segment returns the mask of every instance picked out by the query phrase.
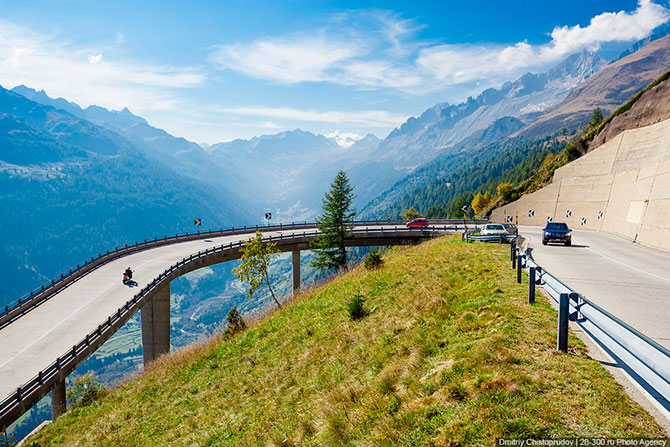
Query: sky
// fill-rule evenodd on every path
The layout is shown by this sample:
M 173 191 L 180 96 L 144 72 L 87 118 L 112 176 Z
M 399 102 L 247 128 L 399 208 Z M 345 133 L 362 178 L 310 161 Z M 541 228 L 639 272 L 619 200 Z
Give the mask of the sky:
M 527 72 L 543 72 L 570 55 L 587 49 L 611 58 L 670 19 L 668 0 L 469 1 L 271 1 L 120 1 L 42 0 L 21 2 L 0 0 L 0 85 L 6 89 L 22 84 L 86 106 L 94 104 L 117 110 L 126 107 L 174 135 L 209 144 L 299 128 L 334 137 L 345 146 L 370 132 L 382 138 L 404 121 L 441 102 L 458 103 L 490 87 L 496 87 Z

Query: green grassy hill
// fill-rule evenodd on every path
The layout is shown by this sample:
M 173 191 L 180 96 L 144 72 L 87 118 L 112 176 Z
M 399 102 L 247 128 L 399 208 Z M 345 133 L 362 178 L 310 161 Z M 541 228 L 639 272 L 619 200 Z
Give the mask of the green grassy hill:
M 284 310 L 269 316 L 229 339 L 219 337 L 159 359 L 148 371 L 90 406 L 75 409 L 41 431 L 26 445 L 169 446 L 336 446 L 493 445 L 496 437 L 565 436 L 663 436 L 662 430 L 645 411 L 632 401 L 597 361 L 587 358 L 585 345 L 571 335 L 568 355 L 555 351 L 556 312 L 542 299 L 532 307 L 526 303 L 526 285 L 517 285 L 509 265 L 509 248 L 495 245 L 465 244 L 457 238 L 440 238 L 417 246 L 390 250 L 381 269 L 369 272 L 360 267 L 298 298 Z M 358 321 L 350 320 L 345 306 L 354 294 L 364 294 L 369 315 Z

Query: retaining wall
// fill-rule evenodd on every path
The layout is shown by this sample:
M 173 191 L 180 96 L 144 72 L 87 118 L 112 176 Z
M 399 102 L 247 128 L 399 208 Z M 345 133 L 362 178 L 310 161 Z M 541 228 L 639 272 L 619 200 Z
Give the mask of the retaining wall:
M 670 119 L 648 126 L 624 131 L 584 156 L 558 169 L 551 184 L 514 202 L 492 211 L 491 220 L 502 222 L 511 220 L 520 224 L 543 225 L 549 220 L 567 222 L 571 228 L 584 228 L 614 233 L 643 244 L 670 250 Z

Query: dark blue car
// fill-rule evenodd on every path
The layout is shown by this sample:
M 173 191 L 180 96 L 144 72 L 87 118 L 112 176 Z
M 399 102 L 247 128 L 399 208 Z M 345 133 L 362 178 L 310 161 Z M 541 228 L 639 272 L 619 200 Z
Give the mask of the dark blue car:
M 563 242 L 567 246 L 571 246 L 571 231 L 566 223 L 558 222 L 549 222 L 543 230 L 542 243 L 543 245 L 547 245 L 548 242 Z

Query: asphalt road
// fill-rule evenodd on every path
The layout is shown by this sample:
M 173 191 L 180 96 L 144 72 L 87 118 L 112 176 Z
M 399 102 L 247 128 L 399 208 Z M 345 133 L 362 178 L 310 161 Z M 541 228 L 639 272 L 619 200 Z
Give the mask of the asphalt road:
M 92 331 L 135 294 L 167 268 L 187 256 L 212 247 L 248 239 L 253 233 L 227 236 L 177 243 L 138 252 L 110 262 L 88 274 L 58 293 L 43 304 L 32 310 L 0 330 L 0 401 L 32 378 Z M 133 279 L 138 285 L 132 288 L 122 284 L 122 273 L 129 265 L 134 271 Z M 368 226 L 369 229 L 396 228 L 395 226 Z M 280 231 L 264 232 L 266 236 L 279 235 Z M 302 230 L 286 230 L 280 233 L 288 234 L 295 232 L 302 233 Z
M 670 254 L 641 246 L 612 235 L 593 231 L 581 230 L 573 230 L 572 247 L 549 243 L 546 247 L 541 244 L 541 227 L 522 226 L 519 231 L 529 242 L 534 260 L 541 266 L 553 274 L 574 290 L 664 346 L 670 349 Z

